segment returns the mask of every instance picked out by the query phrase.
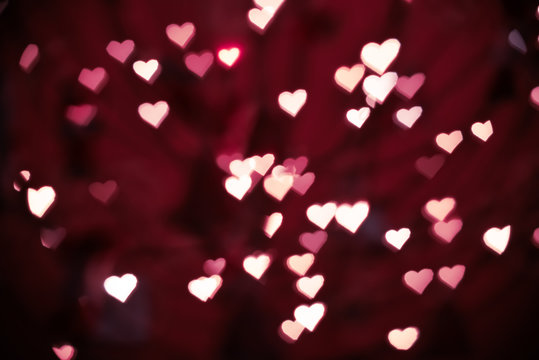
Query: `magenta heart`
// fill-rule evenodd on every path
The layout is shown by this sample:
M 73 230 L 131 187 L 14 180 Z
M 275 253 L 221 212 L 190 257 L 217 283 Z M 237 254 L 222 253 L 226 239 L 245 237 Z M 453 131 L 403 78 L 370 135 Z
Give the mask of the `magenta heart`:
M 99 67 L 91 70 L 84 68 L 80 73 L 78 79 L 79 82 L 86 87 L 96 93 L 99 93 L 107 82 L 108 76 L 106 70 L 103 68 Z
M 302 233 L 299 238 L 299 243 L 305 248 L 313 253 L 317 253 L 327 240 L 327 233 L 321 230 L 313 233 Z
M 200 77 L 203 77 L 213 62 L 213 56 L 211 52 L 206 51 L 198 55 L 194 53 L 190 53 L 186 55 L 185 59 L 185 63 L 188 69 Z

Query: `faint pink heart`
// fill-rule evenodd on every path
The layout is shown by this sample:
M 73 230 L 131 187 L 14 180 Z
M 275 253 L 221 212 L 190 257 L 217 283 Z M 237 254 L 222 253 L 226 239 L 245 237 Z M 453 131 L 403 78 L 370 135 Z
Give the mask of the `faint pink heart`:
M 209 259 L 205 261 L 203 265 L 203 269 L 206 274 L 210 276 L 213 275 L 220 275 L 221 273 L 224 269 L 226 265 L 226 260 L 223 258 L 219 258 L 214 260 L 213 259 Z
M 70 345 L 65 344 L 60 347 L 52 347 L 52 349 L 56 356 L 61 360 L 69 360 L 73 358 L 76 352 L 74 348 Z
M 115 41 L 110 41 L 106 48 L 107 53 L 112 57 L 118 61 L 123 64 L 129 57 L 133 53 L 135 46 L 134 40 L 126 39 L 122 43 Z
M 509 33 L 508 37 L 508 41 L 511 47 L 523 54 L 527 53 L 527 48 L 526 44 L 519 31 L 515 29 L 514 29 Z
M 439 269 L 438 274 L 438 278 L 445 284 L 451 288 L 455 289 L 462 279 L 464 275 L 465 271 L 465 265 L 456 265 L 451 268 L 449 267 L 443 267 Z
M 415 165 L 416 169 L 423 175 L 429 179 L 433 178 L 443 165 L 445 161 L 445 157 L 442 155 L 435 155 L 429 158 L 425 156 L 420 158 L 416 160 Z
M 39 218 L 43 217 L 51 207 L 55 200 L 56 194 L 53 188 L 49 186 L 44 186 L 37 190 L 29 188 L 27 192 L 27 200 L 29 208 L 32 214 Z
M 361 64 L 356 64 L 350 68 L 342 66 L 335 71 L 334 79 L 337 85 L 344 89 L 351 94 L 363 76 L 365 71 L 365 67 Z
M 147 83 L 152 84 L 156 80 L 160 73 L 161 69 L 159 63 L 156 59 L 152 59 L 145 62 L 140 60 L 133 63 L 133 69 L 137 75 L 147 82 Z
M 222 284 L 222 278 L 218 275 L 213 275 L 209 277 L 200 277 L 189 282 L 188 287 L 189 292 L 196 297 L 205 302 L 209 299 L 213 298 L 221 286 Z
M 357 201 L 353 206 L 349 204 L 342 204 L 336 209 L 335 216 L 336 221 L 342 226 L 346 229 L 352 233 L 355 233 L 359 227 L 367 217 L 369 212 L 369 206 L 368 202 L 364 201 Z
M 219 155 L 216 159 L 216 164 L 217 162 L 218 167 L 227 172 L 230 173 L 230 171 L 229 167 L 231 162 L 235 160 L 241 160 L 242 158 L 242 154 L 240 153 L 236 153 L 229 155 L 223 154 Z
M 103 88 L 108 80 L 108 76 L 106 71 L 103 67 L 98 67 L 92 70 L 90 70 L 85 68 L 81 70 L 80 75 L 79 73 L 78 81 L 83 85 L 95 93 L 99 93 Z
M 306 167 L 308 163 L 308 158 L 304 156 L 301 156 L 295 159 L 293 158 L 288 158 L 283 162 L 283 166 L 288 169 L 291 170 L 292 173 L 297 174 L 302 174 Z
M 77 106 L 73 105 L 68 107 L 66 111 L 66 118 L 76 125 L 81 126 L 87 126 L 90 122 L 95 116 L 97 112 L 97 107 L 92 105 L 86 104 Z
M 392 346 L 399 350 L 407 350 L 411 348 L 417 340 L 419 335 L 419 330 L 414 327 L 409 327 L 403 330 L 399 329 L 395 329 L 391 330 L 388 334 L 388 340 Z
M 459 129 L 448 134 L 444 133 L 440 133 L 436 138 L 436 144 L 442 149 L 448 153 L 451 154 L 458 145 L 462 142 L 463 138 L 462 133 Z
M 196 29 L 194 25 L 190 22 L 186 22 L 180 26 L 176 24 L 169 24 L 166 28 L 166 32 L 167 36 L 171 42 L 183 49 L 185 49 L 195 34 Z
M 427 286 L 429 285 L 433 278 L 433 270 L 426 268 L 418 272 L 413 271 L 411 270 L 404 274 L 403 279 L 404 284 L 409 288 L 418 294 L 422 294 Z
M 267 254 L 262 254 L 256 255 L 251 255 L 246 257 L 243 262 L 243 267 L 245 271 L 256 279 L 259 280 L 263 275 L 265 273 L 271 262 L 271 257 Z
M 318 302 L 309 306 L 305 305 L 300 305 L 295 309 L 294 314 L 296 321 L 312 332 L 314 330 L 321 319 L 324 316 L 326 308 L 323 303 Z
M 211 52 L 207 51 L 204 51 L 199 54 L 192 53 L 188 53 L 185 57 L 185 63 L 187 68 L 195 74 L 201 78 L 204 76 L 213 62 L 213 56 Z
M 169 112 L 169 107 L 167 101 L 159 101 L 154 104 L 148 103 L 144 103 L 139 106 L 138 109 L 139 116 L 146 122 L 155 128 L 157 128 L 161 125 L 162 121 L 166 118 Z
M 390 230 L 385 233 L 385 238 L 386 242 L 394 248 L 398 250 L 400 250 L 402 247 L 410 237 L 411 233 L 409 229 L 407 228 L 402 228 L 397 231 L 395 230 Z
M 248 176 L 254 171 L 254 161 L 250 158 L 248 158 L 244 160 L 239 159 L 231 161 L 229 165 L 229 169 L 231 174 L 237 177 Z
M 396 90 L 401 94 L 405 96 L 406 98 L 411 99 L 423 84 L 425 80 L 425 75 L 421 73 L 417 73 L 410 77 L 404 76 L 400 76 L 397 82 L 396 86 Z
M 309 172 L 302 175 L 295 175 L 294 177 L 292 189 L 297 193 L 300 195 L 304 195 L 308 190 L 313 183 L 314 183 L 315 177 L 314 173 L 310 172 Z
M 327 240 L 327 234 L 324 230 L 320 230 L 313 233 L 302 233 L 299 238 L 299 243 L 305 248 L 313 253 L 317 253 Z
M 297 280 L 296 285 L 297 290 L 302 294 L 308 298 L 313 299 L 323 285 L 324 281 L 324 277 L 321 275 L 315 275 L 311 277 L 303 277 Z
M 60 227 L 55 229 L 49 229 L 43 228 L 40 233 L 41 244 L 45 247 L 53 250 L 57 248 L 65 237 L 66 233 L 65 228 Z
M 379 74 L 383 74 L 396 57 L 400 49 L 400 42 L 396 39 L 389 39 L 380 44 L 372 42 L 367 44 L 362 48 L 361 55 L 361 59 L 366 66 Z
M 282 110 L 283 110 L 293 117 L 295 117 L 300 110 L 304 105 L 307 99 L 307 92 L 303 89 L 299 89 L 291 93 L 287 91 L 281 93 L 278 98 L 278 103 Z
M 407 128 L 411 128 L 417 120 L 422 114 L 422 106 L 415 106 L 409 109 L 401 109 L 396 112 L 395 116 L 395 120 L 397 124 L 401 124 Z
M 19 61 L 20 66 L 26 73 L 30 73 L 33 69 L 37 63 L 40 55 L 38 46 L 34 44 L 29 44 L 25 49 L 22 54 Z
M 106 204 L 111 200 L 112 196 L 116 193 L 117 189 L 117 184 L 114 180 L 110 180 L 103 183 L 95 182 L 89 185 L 89 191 L 92 196 L 104 204 Z
M 314 255 L 311 253 L 306 253 L 302 255 L 293 255 L 287 258 L 286 264 L 289 269 L 290 270 L 300 276 L 303 276 L 313 264 L 315 259 Z
M 434 219 L 438 221 L 443 221 L 451 212 L 455 208 L 456 204 L 455 198 L 447 197 L 440 200 L 433 199 L 428 201 L 425 205 L 423 209 L 425 214 Z
M 351 109 L 347 111 L 346 116 L 347 120 L 354 125 L 359 128 L 361 128 L 370 115 L 370 108 L 366 107 L 361 108 L 357 110 L 355 109 Z
M 280 330 L 280 334 L 283 339 L 288 342 L 295 342 L 299 337 L 303 331 L 305 327 L 296 321 L 286 320 L 281 324 Z
M 363 90 L 367 96 L 374 98 L 379 103 L 383 103 L 388 95 L 389 95 L 395 86 L 398 78 L 397 74 L 393 72 L 389 72 L 381 76 L 371 75 L 365 78 L 363 85 Z
M 478 122 L 474 123 L 471 127 L 471 130 L 473 134 L 484 142 L 486 142 L 488 139 L 493 133 L 493 129 L 492 124 L 490 120 L 489 120 L 484 123 Z
M 306 210 L 307 217 L 312 223 L 318 226 L 323 230 L 324 230 L 335 215 L 337 208 L 336 204 L 333 202 L 329 202 L 322 206 L 317 204 L 312 205 Z
M 530 101 L 533 106 L 537 109 L 539 109 L 539 86 L 533 88 L 530 93 Z
M 456 218 L 446 222 L 441 221 L 434 224 L 432 229 L 435 236 L 446 243 L 450 243 L 462 228 L 462 220 Z
M 236 47 L 231 47 L 233 48 L 219 50 L 218 55 L 218 59 L 229 68 L 233 66 L 238 59 L 240 55 L 240 49 Z
M 508 244 L 510 236 L 511 227 L 512 226 L 508 225 L 501 229 L 494 227 L 486 231 L 483 236 L 483 240 L 486 246 L 495 252 L 500 255 L 504 252 Z

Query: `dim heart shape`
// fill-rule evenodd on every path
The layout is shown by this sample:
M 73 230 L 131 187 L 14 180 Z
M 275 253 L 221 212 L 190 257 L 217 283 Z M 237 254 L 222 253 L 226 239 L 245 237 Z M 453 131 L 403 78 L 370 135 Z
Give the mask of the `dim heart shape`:
M 406 98 L 411 99 L 423 84 L 425 80 L 425 75 L 422 73 L 417 73 L 410 77 L 404 76 L 399 76 L 396 86 L 396 90 L 401 94 L 405 96 Z
M 424 156 L 417 159 L 415 163 L 416 170 L 429 179 L 433 178 L 443 165 L 445 161 L 444 155 L 437 154 L 430 157 Z
M 403 279 L 404 284 L 409 288 L 415 292 L 420 295 L 424 292 L 425 288 L 429 285 L 433 278 L 434 273 L 431 269 L 425 268 L 418 272 L 411 270 L 404 274 Z
M 186 22 L 180 26 L 176 24 L 169 24 L 166 28 L 166 32 L 167 36 L 171 42 L 183 49 L 185 49 L 195 34 L 195 28 L 194 24 L 190 22 Z
M 59 347 L 52 347 L 52 349 L 56 356 L 61 360 L 69 360 L 73 358 L 75 354 L 75 350 L 71 345 L 65 344 Z
M 89 191 L 92 196 L 104 204 L 107 204 L 111 198 L 115 193 L 117 189 L 117 184 L 114 180 L 110 180 L 103 183 L 97 182 L 91 183 L 89 186 Z
M 112 57 L 118 61 L 123 64 L 127 60 L 134 50 L 135 44 L 133 40 L 127 39 L 120 43 L 116 41 L 110 41 L 106 48 L 107 53 Z
M 97 112 L 97 107 L 92 105 L 86 104 L 76 106 L 74 105 L 68 107 L 66 111 L 66 118 L 76 125 L 81 126 L 87 126 L 90 122 L 95 116 Z
M 438 278 L 445 284 L 450 288 L 455 289 L 462 279 L 464 275 L 465 271 L 465 265 L 456 265 L 452 267 L 445 266 L 439 269 L 438 274 Z
M 435 236 L 446 243 L 450 243 L 453 239 L 460 231 L 463 225 L 462 220 L 456 218 L 448 221 L 447 222 L 443 221 L 438 222 L 433 225 L 433 232 Z
M 314 183 L 315 177 L 314 173 L 310 172 L 309 172 L 302 175 L 294 175 L 293 185 L 292 188 L 294 191 L 300 195 L 304 195 L 308 190 L 313 183 Z
M 320 230 L 313 233 L 302 233 L 299 238 L 299 243 L 305 248 L 313 253 L 317 253 L 327 240 L 327 234 L 324 230 Z
M 204 51 L 198 54 L 194 53 L 189 53 L 186 55 L 184 60 L 187 68 L 192 72 L 201 78 L 204 76 L 212 64 L 213 62 L 213 56 L 211 52 L 207 51 Z
M 101 67 L 98 67 L 92 70 L 84 68 L 81 71 L 78 78 L 79 83 L 80 83 L 95 93 L 99 93 L 105 85 L 107 81 L 108 77 L 107 73 L 105 69 Z
M 203 265 L 203 269 L 206 274 L 210 276 L 213 275 L 220 275 L 221 273 L 224 269 L 226 265 L 226 260 L 223 258 L 218 258 L 214 260 L 210 259 L 206 260 Z

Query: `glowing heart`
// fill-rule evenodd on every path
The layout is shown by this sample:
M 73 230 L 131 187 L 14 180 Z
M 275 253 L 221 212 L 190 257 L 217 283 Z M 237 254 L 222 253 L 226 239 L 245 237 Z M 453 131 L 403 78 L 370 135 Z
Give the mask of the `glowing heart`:
M 255 26 L 255 28 L 263 32 L 266 28 L 273 17 L 274 10 L 270 8 L 265 8 L 261 9 L 253 8 L 248 13 L 248 18 L 249 22 Z
M 69 360 L 73 358 L 75 354 L 75 349 L 70 345 L 66 344 L 59 347 L 52 347 L 52 349 L 56 356 L 61 360 Z
M 152 59 L 146 62 L 142 61 L 137 61 L 133 63 L 133 69 L 137 75 L 146 81 L 147 83 L 152 84 L 160 74 L 160 67 L 159 63 L 156 59 Z
M 433 232 L 435 236 L 446 243 L 450 243 L 462 228 L 462 221 L 459 219 L 453 219 L 447 222 L 441 221 L 434 224 L 433 227 Z
M 158 128 L 169 113 L 169 107 L 167 101 L 159 101 L 154 104 L 148 103 L 144 103 L 139 106 L 138 109 L 139 116 L 146 122 L 155 128 Z
M 407 128 L 411 128 L 420 116 L 421 116 L 422 112 L 422 108 L 419 106 L 414 106 L 408 110 L 406 109 L 401 109 L 396 112 L 395 119 L 398 125 L 399 123 L 403 125 Z
M 419 335 L 419 330 L 415 327 L 409 327 L 403 330 L 401 329 L 395 329 L 391 330 L 388 334 L 388 340 L 390 344 L 394 347 L 399 350 L 407 350 L 411 348 L 417 340 Z
M 241 160 L 242 158 L 242 154 L 238 153 L 233 153 L 235 154 L 227 155 L 223 154 L 219 155 L 216 159 L 216 162 L 219 168 L 223 169 L 222 170 L 230 173 L 230 171 L 229 167 L 231 162 L 235 160 Z
M 308 163 L 308 158 L 304 156 L 301 156 L 296 159 L 290 158 L 286 159 L 283 163 L 283 166 L 289 170 L 291 172 L 295 174 L 302 174 L 305 169 Z
M 29 44 L 25 49 L 22 54 L 19 60 L 19 65 L 26 73 L 30 73 L 37 63 L 39 59 L 39 49 L 37 45 L 33 44 Z
M 338 68 L 334 75 L 334 79 L 337 85 L 338 85 L 350 93 L 353 91 L 363 76 L 365 71 L 365 67 L 361 64 L 357 64 L 350 68 L 343 66 Z
M 531 90 L 530 95 L 530 101 L 535 108 L 539 109 L 539 86 L 538 86 Z
M 314 183 L 315 177 L 314 173 L 310 172 L 309 172 L 302 175 L 295 175 L 294 177 L 292 189 L 297 193 L 300 195 L 304 195 L 308 190 L 313 183 Z
M 239 48 L 235 47 L 231 47 L 233 48 L 219 50 L 218 55 L 218 59 L 229 68 L 233 66 L 239 57 L 240 56 L 240 52 Z
M 380 77 L 375 75 L 371 75 L 365 78 L 363 85 L 363 90 L 367 96 L 374 98 L 378 103 L 383 103 L 386 98 L 396 85 L 398 78 L 397 74 L 393 72 L 390 72 L 385 74 Z
M 443 165 L 445 161 L 445 157 L 442 155 L 435 155 L 429 158 L 425 156 L 420 158 L 416 160 L 415 165 L 416 169 L 423 175 L 429 179 L 433 178 Z
M 244 160 L 239 160 L 241 159 L 231 161 L 229 165 L 229 169 L 231 174 L 237 177 L 247 176 L 251 176 L 250 175 L 254 169 L 254 161 L 250 158 L 248 158 Z
M 387 243 L 395 248 L 395 249 L 400 250 L 409 238 L 411 234 L 410 230 L 407 228 L 402 228 L 397 231 L 395 230 L 390 230 L 385 233 L 385 239 Z
M 212 53 L 208 51 L 204 51 L 199 54 L 192 53 L 188 53 L 185 57 L 185 63 L 187 68 L 195 74 L 201 78 L 205 75 L 207 71 L 213 62 L 213 57 Z
M 327 233 L 322 230 L 311 233 L 302 233 L 299 238 L 299 243 L 305 248 L 313 253 L 317 253 L 327 240 Z
M 525 42 L 518 30 L 514 29 L 509 33 L 508 37 L 508 41 L 511 47 L 523 54 L 527 53 L 527 47 Z
M 224 269 L 226 265 L 226 260 L 223 258 L 219 258 L 214 260 L 210 259 L 206 260 L 203 265 L 203 269 L 206 274 L 210 276 L 213 275 L 220 275 L 221 273 Z
M 49 249 L 56 249 L 65 237 L 66 233 L 65 229 L 60 227 L 56 229 L 42 229 L 40 233 L 41 244 L 45 247 Z
M 317 204 L 312 205 L 307 209 L 306 214 L 308 219 L 314 224 L 318 226 L 323 230 L 324 230 L 335 215 L 337 208 L 336 204 L 332 202 L 328 202 L 322 206 Z
M 438 274 L 438 278 L 445 284 L 451 288 L 455 289 L 462 279 L 464 275 L 465 271 L 465 265 L 456 265 L 451 268 L 449 267 L 443 267 L 439 269 Z
M 343 204 L 339 206 L 336 210 L 335 214 L 335 218 L 338 223 L 346 229 L 350 231 L 351 233 L 355 233 L 359 227 L 363 222 L 366 218 L 369 212 L 369 206 L 368 202 L 364 201 L 359 201 L 352 206 L 348 204 Z
M 264 227 L 264 232 L 268 238 L 271 238 L 281 225 L 282 224 L 283 218 L 282 214 L 278 212 L 276 212 L 267 217 L 266 220 Z
M 370 108 L 366 107 L 363 107 L 358 110 L 354 109 L 349 109 L 351 110 L 347 111 L 346 116 L 347 120 L 354 125 L 360 129 L 370 115 Z
M 483 240 L 486 246 L 495 252 L 500 255 L 504 252 L 508 244 L 509 239 L 510 235 L 511 227 L 512 226 L 508 225 L 501 229 L 494 227 L 486 231 L 483 236 Z
M 403 280 L 404 284 L 409 288 L 418 294 L 422 294 L 427 286 L 429 285 L 433 278 L 433 270 L 426 268 L 418 272 L 413 271 L 409 271 L 403 275 Z
M 294 255 L 289 257 L 286 262 L 287 267 L 293 272 L 300 276 L 303 276 L 313 264 L 315 258 L 313 254 L 310 253 L 306 253 L 302 255 Z
M 266 154 L 262 157 L 258 156 L 258 155 L 251 157 L 252 161 L 254 161 L 254 170 L 261 175 L 264 176 L 271 167 L 273 165 L 275 158 L 273 154 Z
M 304 326 L 297 322 L 297 321 L 285 320 L 281 325 L 280 329 L 282 334 L 286 336 L 285 341 L 291 340 L 293 342 L 297 340 L 303 331 L 304 330 Z
M 112 57 L 118 61 L 123 64 L 129 57 L 133 53 L 135 46 L 134 41 L 129 39 L 122 42 L 122 43 L 115 41 L 110 41 L 106 48 L 107 53 Z
M 213 298 L 221 286 L 222 284 L 222 278 L 218 275 L 213 275 L 209 277 L 200 277 L 197 279 L 190 281 L 188 285 L 188 289 L 190 293 L 204 302 L 208 300 Z
M 243 262 L 243 266 L 245 271 L 256 279 L 259 280 L 263 275 L 265 273 L 271 262 L 271 257 L 266 254 L 261 254 L 257 256 L 251 255 L 246 257 Z
M 263 184 L 265 191 L 270 195 L 280 202 L 292 187 L 294 182 L 294 176 L 290 174 L 285 173 L 279 176 L 271 175 L 266 177 Z
M 361 57 L 362 62 L 368 67 L 379 74 L 383 74 L 397 56 L 400 48 L 400 42 L 396 39 L 388 39 L 380 45 L 373 42 L 367 44 L 362 48 Z
M 29 208 L 32 214 L 37 217 L 40 218 L 46 213 L 55 200 L 56 194 L 53 188 L 49 186 L 44 186 L 37 190 L 29 188 L 27 192 L 27 200 Z
M 117 183 L 113 180 L 109 180 L 104 183 L 96 182 L 89 185 L 89 191 L 92 196 L 104 204 L 107 204 L 116 192 L 117 188 Z
M 308 298 L 313 299 L 323 285 L 324 281 L 324 277 L 321 275 L 315 275 L 311 277 L 303 277 L 297 280 L 296 285 L 297 290 Z
M 124 274 L 121 278 L 116 276 L 112 276 L 107 278 L 104 282 L 104 287 L 107 293 L 121 302 L 124 303 L 136 287 L 137 283 L 137 278 L 133 274 Z
M 448 134 L 444 133 L 440 133 L 436 138 L 436 144 L 442 149 L 448 153 L 451 154 L 458 145 L 462 142 L 463 138 L 462 133 L 459 129 Z
M 472 125 L 471 130 L 473 134 L 484 142 L 486 142 L 491 135 L 493 134 L 493 129 L 492 124 L 489 119 L 488 121 L 484 122 L 486 123 L 477 122 Z
M 188 44 L 195 34 L 195 25 L 189 22 L 186 22 L 180 26 L 176 24 L 169 24 L 166 28 L 166 32 L 167 36 L 171 42 L 183 49 L 185 49 Z
M 423 84 L 425 80 L 425 75 L 421 73 L 417 73 L 410 77 L 404 76 L 399 76 L 396 86 L 396 90 L 401 94 L 405 96 L 406 98 L 411 99 Z
M 445 217 L 456 207 L 456 202 L 454 198 L 448 197 L 441 200 L 432 199 L 428 201 L 424 207 L 425 214 L 429 216 L 438 221 L 444 221 Z
M 95 116 L 97 112 L 97 108 L 95 106 L 87 104 L 76 106 L 69 106 L 66 111 L 66 118 L 76 125 L 81 126 L 87 126 L 90 122 Z
M 108 76 L 106 70 L 100 67 L 90 70 L 85 68 L 81 70 L 78 79 L 79 83 L 86 87 L 95 93 L 99 93 L 103 88 L 108 80 Z
M 304 105 L 307 99 L 307 92 L 303 89 L 299 89 L 291 93 L 287 91 L 281 93 L 278 98 L 278 102 L 281 109 L 288 113 L 294 118 L 300 110 Z
M 295 309 L 294 314 L 296 321 L 312 332 L 315 328 L 321 319 L 324 315 L 326 309 L 324 304 L 317 302 L 310 306 L 304 305 L 299 306 Z
M 241 200 L 250 188 L 252 183 L 252 179 L 248 176 L 244 176 L 240 177 L 231 176 L 226 179 L 225 184 L 225 188 L 227 192 L 239 200 Z

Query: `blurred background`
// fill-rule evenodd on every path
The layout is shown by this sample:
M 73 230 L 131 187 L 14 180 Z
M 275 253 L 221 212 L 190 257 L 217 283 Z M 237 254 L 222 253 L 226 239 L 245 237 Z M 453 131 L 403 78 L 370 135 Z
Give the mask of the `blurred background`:
M 224 1 L 121 0 L 39 1 L 0 1 L 0 145 L 1 183 L 0 318 L 2 359 L 56 359 L 52 348 L 71 343 L 81 359 L 539 359 L 539 251 L 532 236 L 539 223 L 539 115 L 530 100 L 530 91 L 539 84 L 537 1 L 436 0 L 286 0 L 263 33 L 254 31 L 245 14 L 256 5 L 250 0 Z M 283 265 L 287 257 L 306 252 L 297 241 L 301 233 L 318 230 L 304 215 L 308 205 L 330 201 L 353 203 L 364 198 L 370 204 L 370 214 L 354 236 L 333 221 L 327 228 L 328 238 L 308 274 L 324 274 L 325 282 L 315 300 L 328 306 L 314 333 L 305 330 L 296 343 L 286 343 L 277 330 L 299 304 L 312 303 L 294 290 L 297 277 Z M 357 63 L 363 45 L 398 38 L 402 47 L 390 70 L 406 76 L 424 72 L 426 81 L 411 101 L 392 93 L 383 105 L 376 106 L 360 130 L 346 121 L 346 110 L 366 106 L 361 84 L 351 95 L 334 84 L 335 69 Z M 266 194 L 260 184 L 240 202 L 226 192 L 222 182 L 229 175 L 217 166 L 217 157 L 237 153 L 247 156 L 275 154 L 275 164 L 304 155 L 317 179 L 303 197 L 291 192 L 280 203 Z M 464 221 L 462 229 L 449 245 L 434 239 L 420 210 L 429 199 L 455 197 L 456 215 Z M 466 265 L 465 276 L 454 291 L 435 278 L 421 296 L 402 285 L 402 276 L 406 271 L 457 265 Z M 187 52 L 216 51 L 231 45 L 241 49 L 241 56 L 230 70 L 215 61 L 201 80 L 185 67 L 184 58 Z M 203 302 L 188 292 L 187 283 L 203 275 L 204 260 L 225 257 L 222 286 L 213 299 Z M 54 206 L 40 219 L 29 213 L 25 190 L 47 185 L 57 191 Z M 135 273 L 138 285 L 124 304 L 106 294 L 102 283 L 108 276 Z M 171 111 L 157 130 L 141 120 L 137 111 L 139 104 L 167 100 Z M 488 228 L 512 225 L 509 245 L 501 256 L 486 248 L 481 237 Z M 274 261 L 259 282 L 242 268 L 243 258 L 258 250 L 271 253 Z M 387 341 L 388 331 L 416 325 L 421 335 L 410 351 L 397 351 Z M 279 93 L 305 88 L 309 99 L 294 119 L 278 108 Z M 76 81 L 83 68 L 105 67 L 109 78 L 101 93 L 93 93 Z M 197 32 L 185 50 L 168 40 L 165 27 L 190 21 Z M 163 71 L 151 86 L 133 73 L 132 62 L 158 58 Z M 392 121 L 394 111 L 419 105 L 424 112 L 412 129 L 403 130 Z M 399 252 L 391 251 L 382 241 L 386 230 L 409 227 L 413 235 Z M 86 127 L 66 119 L 67 107 L 91 103 L 98 111 Z M 136 50 L 123 65 L 105 51 L 109 41 L 134 40 Z M 437 134 L 461 129 L 464 139 L 452 154 L 447 155 L 433 142 Z M 431 180 L 420 173 L 415 164 L 418 157 L 442 154 L 444 164 Z M 114 180 L 117 186 L 114 196 L 104 205 L 89 192 L 90 184 Z M 20 57 L 29 43 L 39 46 L 39 60 L 28 73 L 19 66 Z M 283 213 L 283 224 L 270 240 L 262 232 L 265 216 L 277 211 Z M 471 124 L 491 120 L 495 133 L 484 143 L 471 134 Z M 53 231 L 61 241 L 55 249 L 42 246 L 43 231 Z M 510 46 L 508 34 L 517 29 L 527 51 Z M 26 183 L 18 173 L 28 169 L 32 176 Z

